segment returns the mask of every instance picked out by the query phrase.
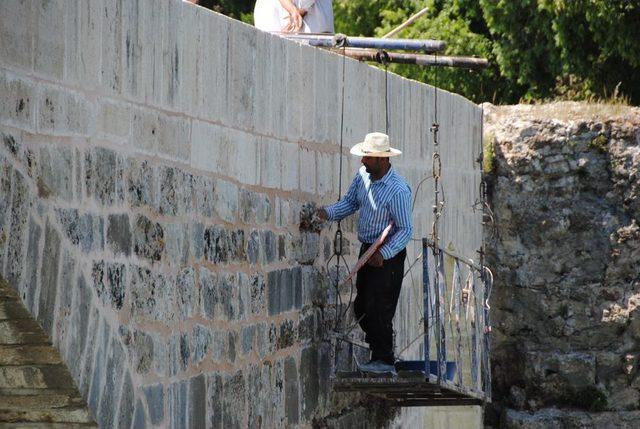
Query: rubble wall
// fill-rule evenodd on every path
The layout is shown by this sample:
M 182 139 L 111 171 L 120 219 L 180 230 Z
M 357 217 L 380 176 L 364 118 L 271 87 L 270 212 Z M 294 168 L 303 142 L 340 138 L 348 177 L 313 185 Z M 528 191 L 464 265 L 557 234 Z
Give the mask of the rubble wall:
M 492 240 L 490 262 L 496 277 L 492 302 L 493 320 L 493 362 L 494 398 L 499 407 L 491 422 L 495 427 L 518 428 L 563 427 L 636 427 L 640 418 L 640 380 L 638 370 L 640 354 L 640 314 L 637 309 L 640 302 L 640 232 L 639 223 L 640 109 L 632 107 L 561 103 L 535 106 L 485 107 L 485 137 L 493 149 L 490 193 L 496 224 L 485 230 Z
M 301 209 L 306 202 L 329 203 L 337 199 L 340 156 L 344 161 L 342 184 L 344 192 L 360 163 L 347 149 L 370 131 L 384 130 L 384 72 L 364 64 L 346 59 L 344 151 L 340 152 L 340 107 L 342 59 L 334 54 L 284 40 L 183 1 L 121 0 L 0 1 L 0 269 L 59 350 L 101 427 L 247 427 L 387 425 L 400 418 L 392 410 L 363 396 L 332 394 L 329 383 L 330 348 L 325 340 L 334 297 L 324 265 L 331 254 L 334 228 L 321 232 L 300 230 Z M 459 96 L 439 91 L 440 138 L 447 206 L 441 236 L 459 252 L 472 258 L 481 238 L 479 214 L 471 210 L 478 190 L 481 129 L 481 109 Z M 392 161 L 416 191 L 421 180 L 431 174 L 432 143 L 429 128 L 433 119 L 434 88 L 391 75 L 389 81 L 391 142 L 405 153 Z M 397 316 L 397 344 L 407 345 L 422 323 L 415 317 L 421 302 L 419 269 L 405 286 Z M 432 194 L 429 182 L 419 190 L 414 214 L 416 239 L 429 233 Z M 344 223 L 349 262 L 353 263 L 358 247 L 353 220 Z M 409 245 L 409 261 L 419 253 L 419 242 Z

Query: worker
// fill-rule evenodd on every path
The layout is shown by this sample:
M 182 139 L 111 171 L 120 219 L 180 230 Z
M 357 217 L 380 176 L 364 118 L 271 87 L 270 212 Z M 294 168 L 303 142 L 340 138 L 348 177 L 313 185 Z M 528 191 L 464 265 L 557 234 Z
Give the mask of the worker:
M 254 9 L 254 22 L 256 27 L 264 31 L 273 32 L 298 33 L 298 32 L 309 33 L 334 33 L 334 26 L 332 4 L 331 0 L 257 0 Z
M 375 132 L 366 135 L 364 141 L 353 146 L 350 153 L 362 157 L 362 166 L 357 173 L 345 196 L 336 203 L 319 209 L 316 213 L 321 220 L 339 221 L 359 210 L 358 231 L 358 238 L 361 243 L 360 256 L 373 244 L 387 226 L 392 222 L 392 228 L 386 240 L 358 273 L 356 283 L 357 294 L 354 303 L 354 313 L 365 335 L 365 341 L 370 345 L 371 357 L 369 362 L 360 366 L 363 371 L 377 373 L 393 372 L 395 359 L 393 345 L 393 320 L 402 284 L 406 254 L 406 246 L 412 235 L 411 200 L 411 190 L 405 179 L 400 176 L 390 163 L 390 158 L 401 154 L 400 150 L 390 147 L 389 138 L 386 134 Z

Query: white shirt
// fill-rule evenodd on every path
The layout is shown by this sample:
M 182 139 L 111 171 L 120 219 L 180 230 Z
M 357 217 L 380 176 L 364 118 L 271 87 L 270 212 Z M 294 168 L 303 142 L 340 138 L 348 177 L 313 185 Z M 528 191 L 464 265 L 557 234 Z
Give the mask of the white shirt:
M 300 31 L 306 33 L 334 33 L 334 24 L 332 6 L 332 0 L 293 0 L 293 2 L 298 8 L 307 10 L 307 14 L 303 17 L 303 26 Z M 283 8 L 278 0 L 257 0 L 254 10 L 254 25 L 259 29 L 270 32 L 281 32 L 289 23 L 287 11 Z

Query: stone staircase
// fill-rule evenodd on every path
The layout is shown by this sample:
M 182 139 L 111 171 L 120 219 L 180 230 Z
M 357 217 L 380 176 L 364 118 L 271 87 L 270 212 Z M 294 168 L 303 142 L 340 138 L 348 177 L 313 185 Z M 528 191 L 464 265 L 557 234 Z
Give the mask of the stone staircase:
M 32 318 L 16 293 L 4 280 L 0 278 L 0 429 L 11 428 L 37 429 L 80 428 L 97 428 L 95 421 L 73 381 L 59 354 L 37 322 Z

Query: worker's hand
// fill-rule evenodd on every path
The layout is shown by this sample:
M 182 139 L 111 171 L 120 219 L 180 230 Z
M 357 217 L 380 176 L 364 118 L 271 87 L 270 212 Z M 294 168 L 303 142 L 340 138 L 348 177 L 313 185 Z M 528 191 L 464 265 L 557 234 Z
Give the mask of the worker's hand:
M 315 215 L 317 217 L 323 221 L 329 220 L 328 219 L 328 215 L 326 211 L 322 208 L 320 208 L 316 210 Z
M 384 259 L 382 255 L 379 251 L 376 251 L 367 262 L 370 265 L 374 267 L 382 267 L 384 262 Z
M 303 24 L 303 16 L 298 8 L 294 6 L 289 6 L 291 7 L 286 7 L 286 10 L 289 15 L 288 18 L 289 22 L 288 23 L 283 30 L 285 32 L 298 32 L 302 28 Z

